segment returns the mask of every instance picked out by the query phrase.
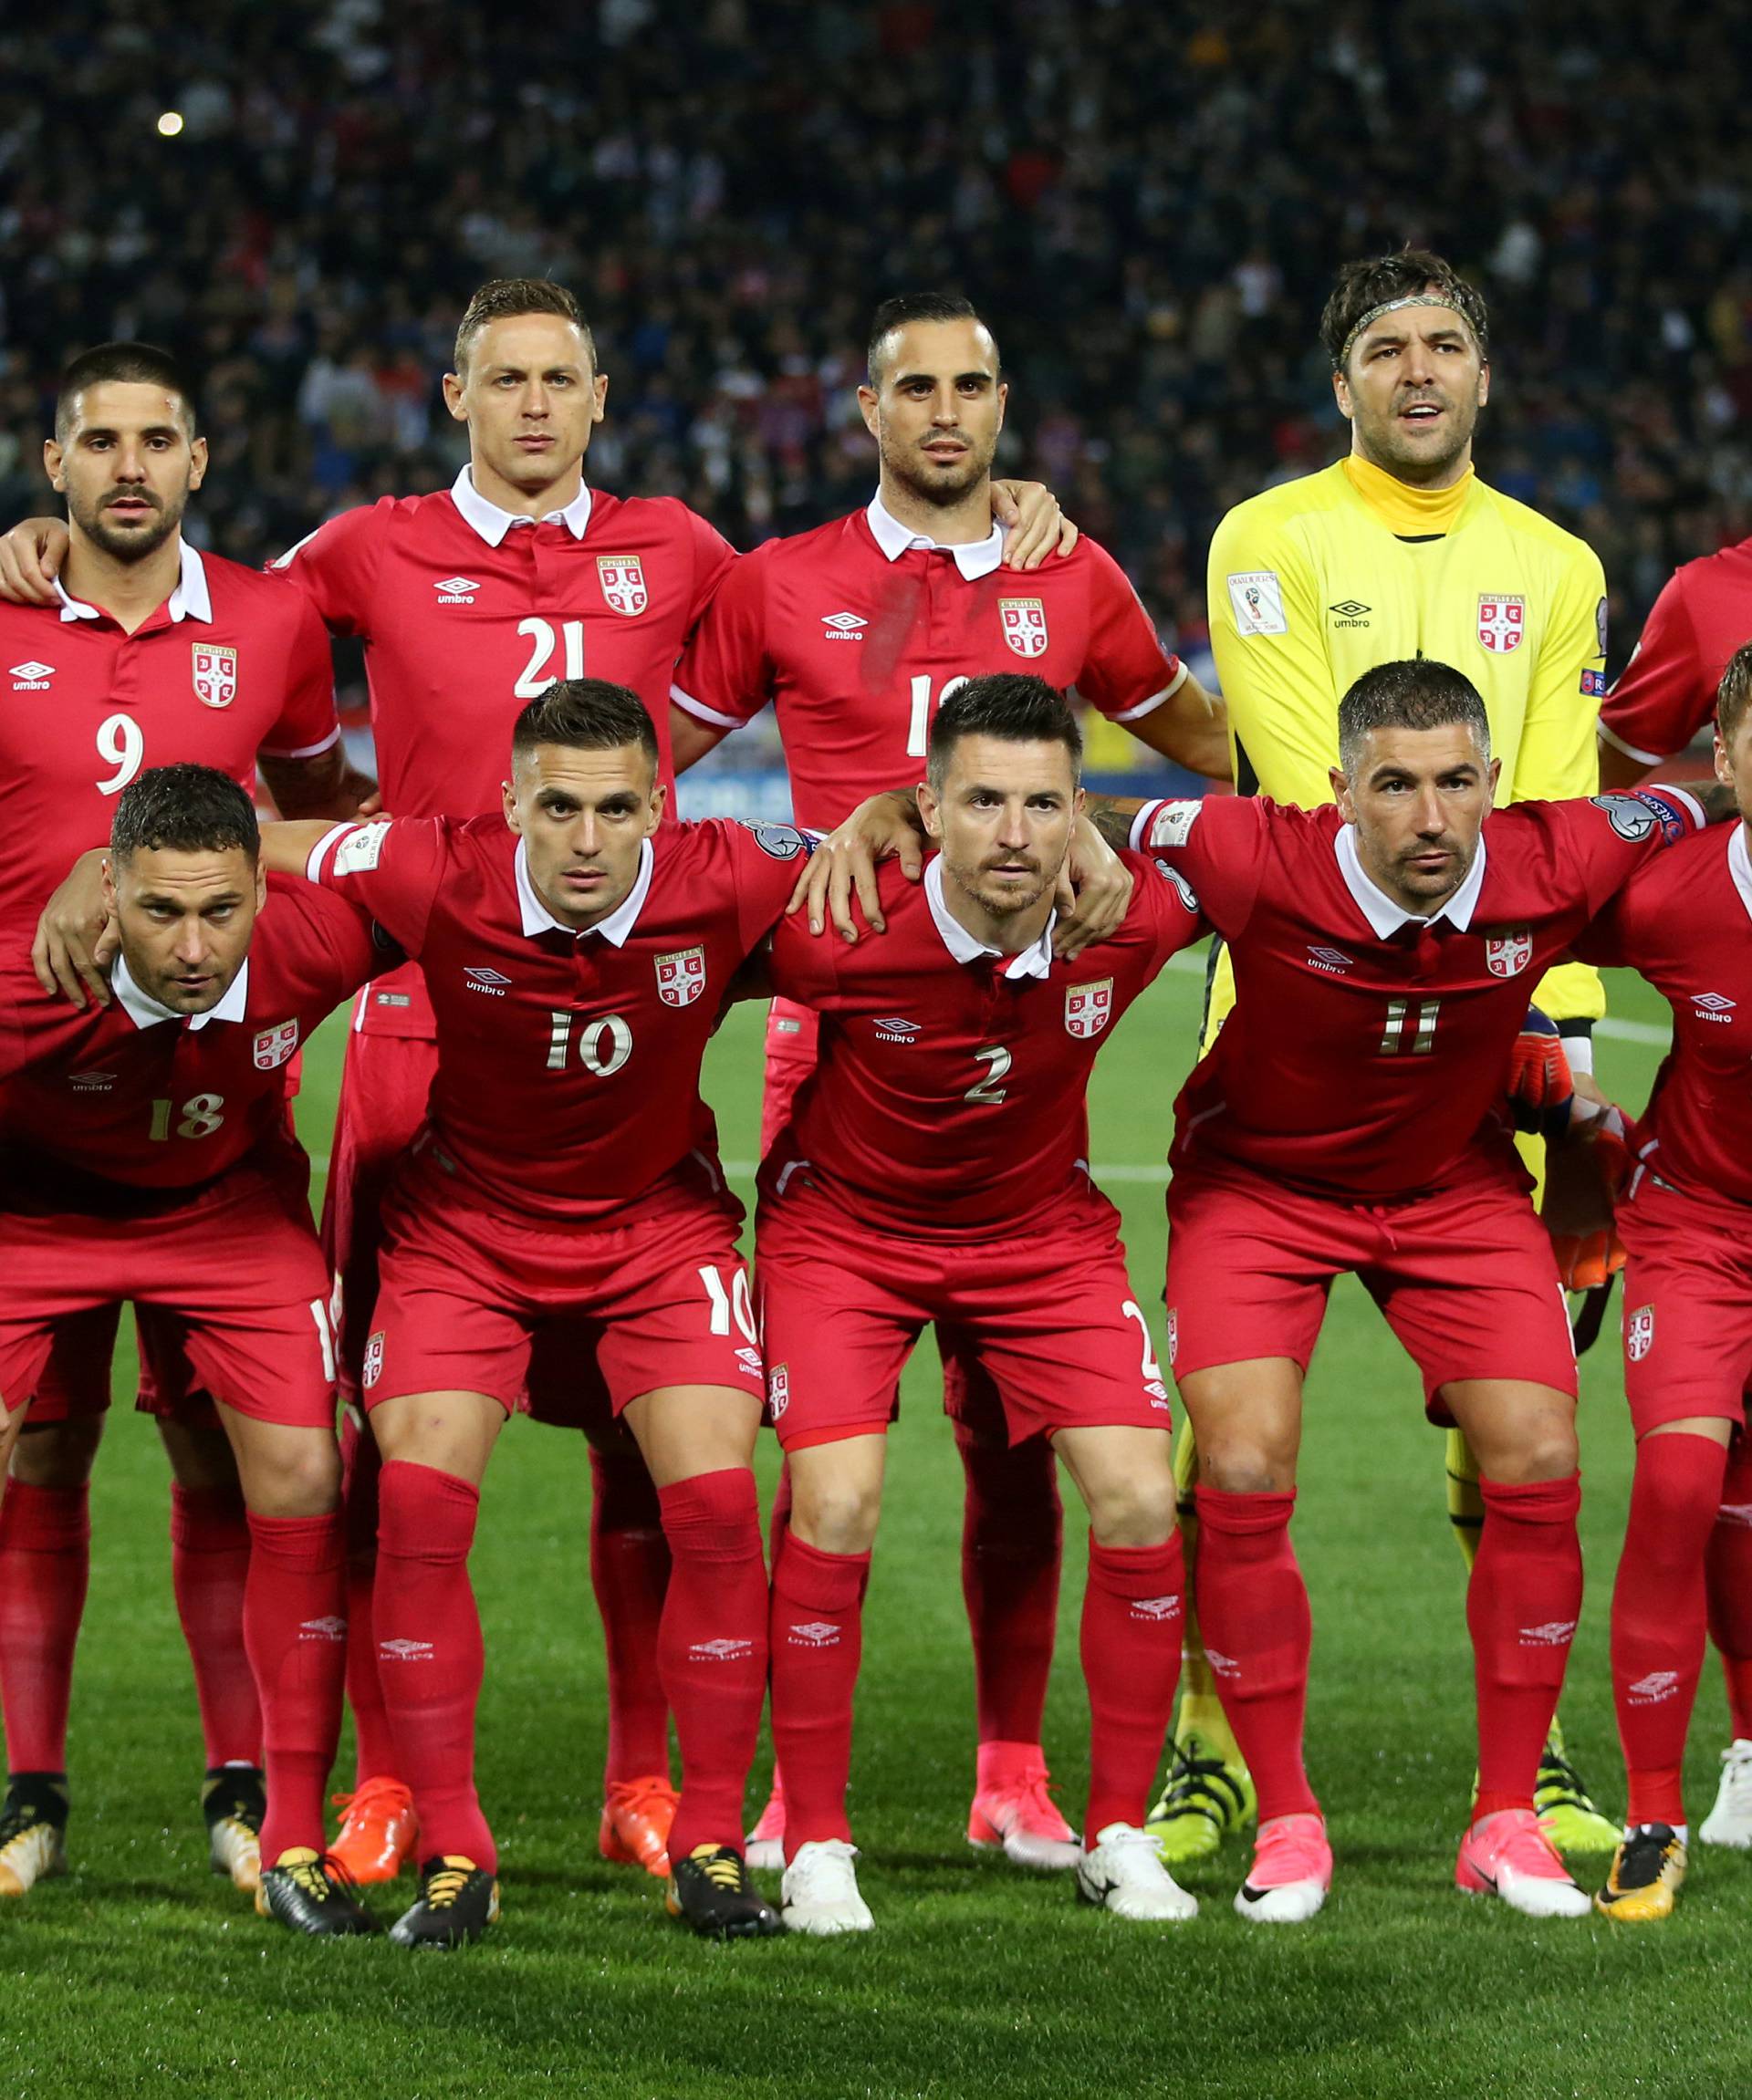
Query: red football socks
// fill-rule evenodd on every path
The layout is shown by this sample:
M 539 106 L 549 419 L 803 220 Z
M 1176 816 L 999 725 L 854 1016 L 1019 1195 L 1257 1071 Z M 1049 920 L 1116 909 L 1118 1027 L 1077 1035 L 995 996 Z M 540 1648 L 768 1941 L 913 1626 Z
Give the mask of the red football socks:
M 1704 1656 L 1706 1620 L 1705 1562 L 1720 1500 L 1727 1451 L 1709 1438 L 1688 1432 L 1646 1435 L 1638 1445 L 1628 1524 L 1612 1597 L 1611 1655 L 1617 1721 L 1629 1781 L 1628 1823 L 1684 1823 L 1682 1769 L 1685 1740 Z
M 393 1734 L 383 1700 L 379 1673 L 374 1617 L 381 1453 L 369 1428 L 360 1427 L 352 1408 L 344 1410 L 339 1441 L 343 1463 L 343 1506 L 347 1547 L 346 1579 L 348 1630 L 346 1691 L 355 1730 L 355 1791 L 373 1778 L 400 1779 Z
M 1303 1734 L 1312 1625 L 1308 1596 L 1288 1533 L 1296 1493 L 1229 1493 L 1199 1486 L 1194 1496 L 1200 1530 L 1196 1563 L 1199 1611 L 1207 1656 L 1226 1716 L 1256 1785 L 1261 1823 L 1284 1814 L 1320 1812 L 1303 1764 Z
M 671 1555 L 659 1494 L 638 1452 L 607 1454 L 591 1447 L 590 1575 L 603 1630 L 607 1669 L 608 1723 L 604 1789 L 620 1782 L 669 1773 L 668 1707 L 658 1656 L 660 1631 L 671 1572 Z
M 1085 1834 L 1091 1847 L 1100 1831 L 1114 1823 L 1142 1825 L 1172 1716 L 1180 1671 L 1185 1570 L 1178 1532 L 1163 1544 L 1142 1548 L 1105 1547 L 1091 1537 L 1080 1636 L 1081 1658 L 1090 1707 L 1090 1780 Z
M 288 1846 L 325 1847 L 323 1797 L 340 1728 L 346 1647 L 343 1519 L 339 1509 L 318 1517 L 248 1517 L 252 1551 L 244 1609 L 244 1636 L 261 1700 L 267 1808 L 261 1834 L 262 1861 L 272 1865 Z
M 422 1856 L 461 1855 L 489 1872 L 496 1869 L 496 1849 L 479 1804 L 474 1779 L 474 1721 L 485 1665 L 482 1635 L 467 1565 L 479 1505 L 479 1490 L 460 1478 L 418 1463 L 396 1460 L 382 1465 L 379 1482 L 380 1532 L 374 1615 L 380 1681 L 395 1742 L 397 1773 L 412 1790 L 421 1831 Z
M 870 1569 L 870 1554 L 837 1554 L 810 1546 L 787 1529 L 773 1575 L 769 1634 L 773 1731 L 777 1760 L 784 1773 L 786 1798 L 785 1851 L 788 1861 L 802 1843 L 850 1838 L 846 1806 L 851 1739 L 853 1696 L 861 1651 L 861 1613 Z
M 251 1554 L 251 1532 L 241 1492 L 234 1487 L 192 1489 L 173 1481 L 171 1489 L 172 1572 L 177 1609 L 193 1666 L 209 1771 L 229 1764 L 258 1764 L 262 1754 L 263 1723 L 256 1683 L 246 1655 L 244 1621 Z
M 979 1741 L 1034 1745 L 1039 1742 L 1056 1635 L 1063 1518 L 1054 1454 L 1046 1437 L 1033 1437 L 1014 1447 L 973 1436 L 958 1422 L 954 1432 L 965 1478 L 961 1581 L 973 1642 Z M 944 1368 L 946 1395 L 957 1381 L 985 1373 L 945 1355 Z
M 76 1647 L 86 1597 L 89 1569 L 89 1487 L 47 1488 L 8 1478 L 0 1499 L 0 1705 L 4 1710 L 7 1770 L 57 1774 L 65 1773 L 68 1717 Z
M 1722 1658 L 1734 1738 L 1752 1741 L 1752 1438 L 1742 1433 L 1730 1447 L 1716 1518 L 1705 1556 L 1709 1633 Z
M 702 1845 L 728 1845 L 741 1852 L 744 1798 L 766 1690 L 768 1596 L 756 1484 L 751 1470 L 732 1467 L 666 1485 L 656 1492 L 673 1562 L 657 1651 L 663 1689 L 675 1719 L 683 1771 L 681 1797 L 668 1841 L 672 1858 L 682 1858 Z
M 1576 1525 L 1580 1496 L 1579 1474 L 1563 1480 L 1513 1485 L 1479 1478 L 1485 1516 L 1467 1593 L 1467 1621 L 1474 1647 L 1478 1731 L 1478 1783 L 1472 1820 L 1508 1808 L 1531 1808 L 1538 1765 L 1555 1710 L 1582 1598 L 1582 1564 Z

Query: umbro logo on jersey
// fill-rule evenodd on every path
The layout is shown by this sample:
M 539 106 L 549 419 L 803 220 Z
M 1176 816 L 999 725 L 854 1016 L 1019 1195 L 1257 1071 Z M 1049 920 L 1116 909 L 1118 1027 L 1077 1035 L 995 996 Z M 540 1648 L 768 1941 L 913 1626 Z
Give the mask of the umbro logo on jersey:
M 485 966 L 469 966 L 464 968 L 464 977 L 469 987 L 486 995 L 503 997 L 511 980 L 493 968 Z
M 52 665 L 31 660 L 9 668 L 14 682 L 13 691 L 27 691 L 47 690 L 54 670 Z
M 1546 1621 L 1536 1626 L 1519 1629 L 1519 1645 L 1554 1647 L 1568 1645 L 1574 1634 L 1577 1621 Z
M 911 1045 L 922 1032 L 922 1025 L 900 1016 L 872 1017 L 872 1025 L 879 1040 Z
M 1311 944 L 1308 951 L 1308 961 L 1310 967 L 1329 974 L 1341 974 L 1354 965 L 1354 959 L 1333 947 Z
M 1150 1621 L 1163 1621 L 1175 1616 L 1180 1609 L 1181 1598 L 1178 1593 L 1133 1601 L 1131 1606 L 1131 1616 L 1136 1618 Z
M 69 1075 L 68 1084 L 75 1092 L 87 1093 L 99 1093 L 110 1091 L 114 1084 L 115 1075 L 108 1072 L 91 1071 Z
M 300 1623 L 299 1640 L 339 1642 L 345 1639 L 348 1623 L 344 1617 L 331 1615 Z
M 751 1653 L 754 1646 L 753 1639 L 721 1637 L 690 1646 L 690 1655 L 709 1660 L 723 1661 L 737 1658 Z
M 864 618 L 847 611 L 842 611 L 832 615 L 823 616 L 823 626 L 827 631 L 824 639 L 861 640 L 861 630 L 869 624 Z
M 788 1629 L 790 1645 L 820 1648 L 840 1644 L 842 1629 L 832 1621 L 794 1622 Z
M 461 576 L 454 576 L 434 582 L 439 604 L 470 604 L 474 602 L 474 595 L 481 587 L 474 581 Z
M 1630 1685 L 1628 1689 L 1631 1704 L 1657 1704 L 1675 1695 L 1680 1684 L 1680 1673 L 1673 1670 L 1655 1670 L 1648 1673 Z
M 1736 1001 L 1715 992 L 1694 995 L 1693 1003 L 1696 1018 L 1702 1021 L 1726 1024 L 1736 1007 Z
M 433 1654 L 434 1643 L 399 1638 L 384 1640 L 379 1643 L 380 1659 L 404 1662 L 428 1658 Z
M 1329 610 L 1335 618 L 1334 625 L 1343 629 L 1365 628 L 1371 625 L 1368 617 L 1372 608 L 1368 605 L 1353 598 L 1346 598 L 1330 606 Z

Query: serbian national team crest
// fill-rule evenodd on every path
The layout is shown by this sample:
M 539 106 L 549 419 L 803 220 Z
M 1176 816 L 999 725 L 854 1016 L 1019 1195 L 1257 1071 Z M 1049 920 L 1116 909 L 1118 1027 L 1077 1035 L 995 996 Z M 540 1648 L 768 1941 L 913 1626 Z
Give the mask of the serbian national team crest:
M 635 556 L 597 556 L 599 576 L 604 598 L 610 609 L 623 616 L 633 617 L 642 613 L 648 606 L 649 596 L 642 572 L 641 559 Z
M 658 990 L 662 1003 L 676 1007 L 690 1005 L 700 997 L 706 982 L 705 951 L 704 945 L 657 956 L 654 960 Z
M 384 1360 L 385 1330 L 377 1330 L 369 1336 L 363 1354 L 361 1368 L 361 1384 L 368 1388 L 373 1388 L 381 1377 Z
M 1068 987 L 1066 994 L 1065 1026 L 1073 1037 L 1083 1039 L 1092 1038 L 1101 1033 L 1111 1017 L 1113 1000 L 1113 980 L 1110 978 L 1080 986 Z
M 297 1050 L 299 1040 L 299 1023 L 295 1019 L 256 1033 L 254 1039 L 253 1058 L 255 1068 L 261 1070 L 272 1070 L 287 1063 Z
M 230 706 L 236 697 L 238 674 L 236 648 L 196 642 L 192 647 L 193 684 L 195 695 L 202 703 L 211 708 L 222 709 Z
M 1048 636 L 1043 599 L 1038 598 L 1001 598 L 998 602 L 1004 639 L 1012 651 L 1026 659 L 1035 659 L 1044 654 L 1048 647 Z
M 787 1364 L 780 1363 L 770 1367 L 767 1373 L 767 1404 L 769 1415 L 775 1423 L 783 1416 L 788 1406 L 789 1398 Z
M 1170 1305 L 1166 1310 L 1166 1337 L 1169 1358 L 1172 1367 L 1177 1356 L 1178 1335 L 1177 1308 Z
M 1625 1330 L 1627 1353 L 1631 1360 L 1640 1362 L 1647 1357 L 1652 1349 L 1654 1335 L 1654 1308 L 1651 1304 L 1633 1309 L 1627 1316 Z
M 1532 942 L 1529 930 L 1522 929 L 1486 940 L 1486 958 L 1488 971 L 1496 978 L 1511 978 L 1525 970 L 1531 959 Z
M 1477 627 L 1478 639 L 1486 650 L 1495 654 L 1509 654 L 1522 644 L 1525 634 L 1525 600 L 1523 597 L 1480 594 Z

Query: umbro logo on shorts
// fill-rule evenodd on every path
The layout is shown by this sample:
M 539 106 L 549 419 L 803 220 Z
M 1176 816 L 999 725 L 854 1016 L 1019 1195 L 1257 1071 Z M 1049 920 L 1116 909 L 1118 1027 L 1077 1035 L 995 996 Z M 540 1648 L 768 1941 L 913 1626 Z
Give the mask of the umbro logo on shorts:
M 823 616 L 824 639 L 862 640 L 861 631 L 868 624 L 867 619 L 848 611 Z
M 752 1639 L 723 1637 L 691 1645 L 689 1654 L 705 1660 L 721 1661 L 734 1659 L 751 1653 L 754 1646 Z
M 1576 1620 L 1544 1622 L 1540 1625 L 1519 1629 L 1519 1645 L 1553 1647 L 1565 1646 L 1571 1640 L 1576 1628 Z
M 1648 1673 L 1628 1687 L 1629 1699 L 1632 1704 L 1648 1704 L 1658 1703 L 1675 1695 L 1680 1684 L 1680 1673 L 1673 1670 L 1655 1670 Z
M 379 1643 L 380 1658 L 385 1661 L 407 1662 L 429 1658 L 433 1653 L 434 1644 L 409 1639 L 389 1639 Z
M 345 1640 L 348 1621 L 343 1617 L 330 1615 L 300 1623 L 299 1640 L 336 1642 Z
M 834 1622 L 815 1621 L 793 1623 L 787 1630 L 791 1645 L 821 1648 L 838 1644 L 841 1637 L 841 1628 Z

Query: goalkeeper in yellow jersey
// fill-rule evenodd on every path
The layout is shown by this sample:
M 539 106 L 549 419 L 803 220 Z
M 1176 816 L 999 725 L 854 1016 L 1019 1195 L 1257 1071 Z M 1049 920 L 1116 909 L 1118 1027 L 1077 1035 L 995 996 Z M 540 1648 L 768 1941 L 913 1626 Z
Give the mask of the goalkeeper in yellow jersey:
M 1383 661 L 1424 656 L 1460 667 L 1483 695 L 1502 773 L 1498 801 L 1584 795 L 1597 792 L 1596 721 L 1603 691 L 1607 608 L 1601 563 L 1586 544 L 1476 478 L 1472 438 L 1491 382 L 1485 300 L 1436 255 L 1411 248 L 1343 267 L 1320 320 L 1339 409 L 1351 427 L 1350 455 L 1325 470 L 1274 487 L 1230 510 L 1212 540 L 1208 567 L 1209 624 L 1232 732 L 1236 789 L 1309 807 L 1330 801 L 1329 768 L 1337 764 L 1337 702 L 1361 672 Z M 1169 1783 L 1149 1825 L 1169 1866 L 1203 1856 L 1254 1814 L 1253 1789 L 1225 1720 L 1190 1610 L 1187 1662 Z M 1536 1802 L 1560 1849 L 1611 1852 L 1619 1833 L 1591 1804 L 1566 1758 L 1555 1716 Z M 1591 1072 L 1591 1027 L 1603 1004 L 1594 972 L 1570 964 L 1548 973 L 1534 997 L 1557 1024 L 1574 1071 Z M 1449 1513 L 1470 1565 L 1482 1517 L 1475 1461 L 1457 1430 L 1448 1432 Z M 1213 978 L 1206 1042 L 1233 1003 L 1233 978 L 1223 956 Z M 1184 1430 L 1180 1455 L 1184 1509 L 1189 1509 L 1195 1457 Z

